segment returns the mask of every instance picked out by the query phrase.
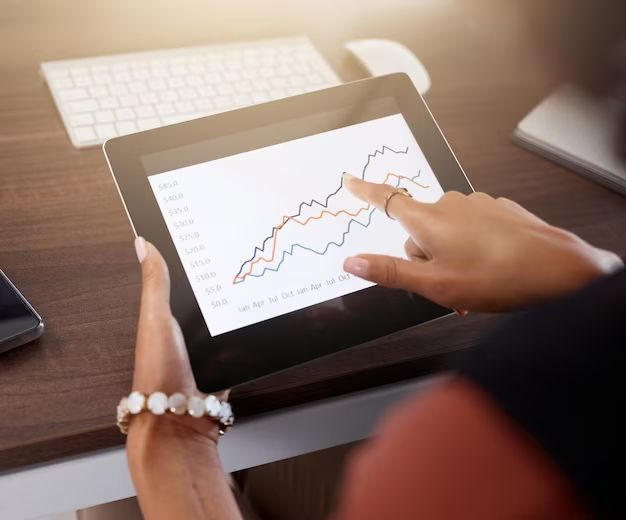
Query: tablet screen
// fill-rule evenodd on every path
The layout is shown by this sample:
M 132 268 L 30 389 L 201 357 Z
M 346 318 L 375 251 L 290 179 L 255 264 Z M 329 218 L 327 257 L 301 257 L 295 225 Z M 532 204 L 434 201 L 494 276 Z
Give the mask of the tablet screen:
M 434 202 L 442 196 L 443 190 L 402 114 L 398 113 L 333 130 L 148 176 L 149 182 L 210 334 L 216 336 L 371 287 L 371 283 L 345 273 L 341 266 L 347 256 L 363 253 L 375 253 L 403 256 L 406 233 L 399 224 L 351 195 L 342 185 L 342 173 L 347 172 L 367 180 L 407 188 L 418 201 Z

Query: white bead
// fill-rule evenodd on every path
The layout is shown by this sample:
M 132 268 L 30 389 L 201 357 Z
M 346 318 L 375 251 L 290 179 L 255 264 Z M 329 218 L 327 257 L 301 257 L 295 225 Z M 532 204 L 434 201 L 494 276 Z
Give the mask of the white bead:
M 167 408 L 168 404 L 168 400 L 167 395 L 162 392 L 154 392 L 148 397 L 147 404 L 148 409 L 155 415 L 160 415 L 164 414 Z
M 185 395 L 181 393 L 175 393 L 170 396 L 168 400 L 168 406 L 171 412 L 177 415 L 183 415 L 187 410 L 187 399 Z
M 200 417 L 204 415 L 205 411 L 205 407 L 204 400 L 195 396 L 191 396 L 188 400 L 187 406 L 189 415 L 196 417 Z
M 121 421 L 128 412 L 128 399 L 127 397 L 123 397 L 120 401 L 117 407 L 117 422 Z
M 225 401 L 222 405 L 221 410 L 219 416 L 222 423 L 227 424 L 230 420 L 232 416 L 232 409 L 230 404 L 226 402 Z
M 211 417 L 216 418 L 219 416 L 221 409 L 221 404 L 219 400 L 213 395 L 209 395 L 205 400 L 205 407 L 207 414 Z
M 145 395 L 140 392 L 134 391 L 128 397 L 127 405 L 128 409 L 131 414 L 137 414 L 141 412 L 144 408 L 145 404 L 145 399 L 146 401 Z

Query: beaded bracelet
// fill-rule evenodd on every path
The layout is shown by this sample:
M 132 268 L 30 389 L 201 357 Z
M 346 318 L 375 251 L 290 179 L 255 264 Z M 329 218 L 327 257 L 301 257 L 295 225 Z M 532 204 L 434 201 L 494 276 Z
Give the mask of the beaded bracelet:
M 117 425 L 123 434 L 127 434 L 132 416 L 146 411 L 156 415 L 162 415 L 167 412 L 180 416 L 186 414 L 197 418 L 208 417 L 216 422 L 219 426 L 219 432 L 221 436 L 234 422 L 234 417 L 231 405 L 225 401 L 221 401 L 214 395 L 209 395 L 205 398 L 194 396 L 188 397 L 181 393 L 175 393 L 169 396 L 162 392 L 154 392 L 148 396 L 135 390 L 128 396 L 121 399 L 117 407 Z

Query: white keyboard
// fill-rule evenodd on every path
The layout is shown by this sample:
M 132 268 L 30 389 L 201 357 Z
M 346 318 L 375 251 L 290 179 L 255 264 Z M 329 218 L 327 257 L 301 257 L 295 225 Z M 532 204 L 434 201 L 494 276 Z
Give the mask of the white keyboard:
M 308 39 L 304 37 L 287 38 L 116 55 L 41 63 L 41 68 L 73 145 L 78 148 L 100 145 L 108 138 L 184 121 L 252 104 L 260 103 L 338 84 L 340 80 L 328 64 Z

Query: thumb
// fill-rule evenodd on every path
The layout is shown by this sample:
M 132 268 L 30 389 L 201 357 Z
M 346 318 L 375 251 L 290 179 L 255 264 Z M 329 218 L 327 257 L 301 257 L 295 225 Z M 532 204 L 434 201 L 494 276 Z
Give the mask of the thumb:
M 142 288 L 141 299 L 140 318 L 150 319 L 151 318 L 162 318 L 171 315 L 169 300 L 170 296 L 170 282 L 168 269 L 166 263 L 158 250 L 150 243 L 141 237 L 137 237 L 135 241 L 135 247 L 138 259 L 141 265 L 142 279 Z
M 365 254 L 354 257 L 348 257 L 344 262 L 344 270 L 359 277 L 386 287 L 403 289 L 422 294 L 427 291 L 428 281 L 430 274 L 430 268 L 426 262 L 411 261 L 393 256 L 369 254 Z

